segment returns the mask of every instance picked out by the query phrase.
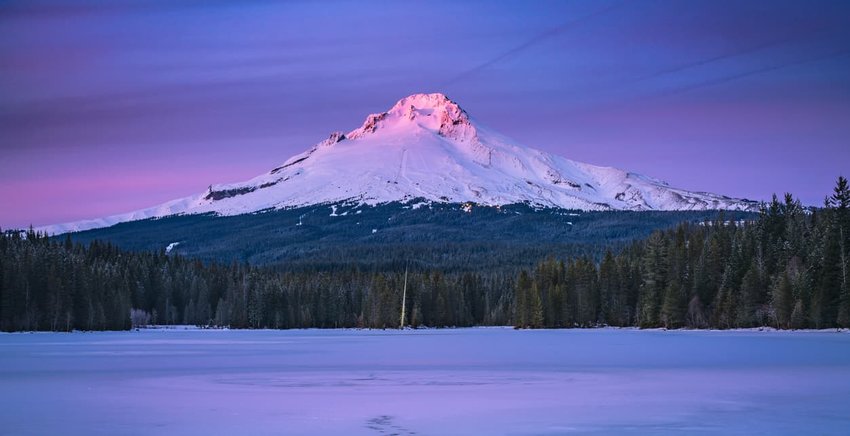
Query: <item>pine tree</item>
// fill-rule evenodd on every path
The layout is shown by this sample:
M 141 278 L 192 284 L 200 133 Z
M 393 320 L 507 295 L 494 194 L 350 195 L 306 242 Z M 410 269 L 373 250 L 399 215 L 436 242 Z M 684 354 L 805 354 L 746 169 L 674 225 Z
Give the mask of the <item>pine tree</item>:
M 514 326 L 520 328 L 526 328 L 530 326 L 532 321 L 531 316 L 532 309 L 531 292 L 532 282 L 527 272 L 522 270 L 517 281 L 515 293 L 515 305 Z
M 761 275 L 760 269 L 755 258 L 741 281 L 740 294 L 740 300 L 737 314 L 736 325 L 740 327 L 749 327 L 763 325 L 765 320 L 761 318 L 763 311 L 760 310 L 760 295 L 764 286 Z
M 850 210 L 850 187 L 846 178 L 842 176 L 839 176 L 836 182 L 832 196 L 829 199 L 828 207 L 832 207 L 840 211 L 845 211 Z
M 665 238 L 663 232 L 654 232 L 646 242 L 646 251 L 643 258 L 643 278 L 641 287 L 640 316 L 640 326 L 646 328 L 656 327 L 660 325 L 660 319 L 659 315 L 662 297 L 667 285 L 667 250 Z
M 575 297 L 576 319 L 579 325 L 583 327 L 587 327 L 594 326 L 598 318 L 599 295 L 597 284 L 597 272 L 592 262 L 586 258 L 578 258 L 570 265 L 574 269 L 573 278 L 573 290 Z
M 600 314 L 598 320 L 599 324 L 606 325 L 624 326 L 628 322 L 623 316 L 625 309 L 626 302 L 624 293 L 620 285 L 620 280 L 618 268 L 613 254 L 609 249 L 606 253 L 599 267 L 599 286 Z
M 724 273 L 716 296 L 714 300 L 714 317 L 713 324 L 718 327 L 724 329 L 733 328 L 735 325 L 737 302 L 737 292 L 733 289 L 734 273 L 732 265 L 728 265 Z
M 833 326 L 838 320 L 838 308 L 840 301 L 842 285 L 842 258 L 840 238 L 840 232 L 836 220 L 832 220 L 826 232 L 822 243 L 823 249 L 819 270 L 818 280 L 815 286 L 811 301 L 810 316 L 815 328 L 824 328 Z
M 850 327 L 850 250 L 850 215 L 850 187 L 846 178 L 839 176 L 833 194 L 827 203 L 828 207 L 834 209 L 835 225 L 838 230 L 838 238 L 839 262 L 838 271 L 840 275 L 839 304 L 837 324 L 843 327 Z
M 687 326 L 691 328 L 706 328 L 709 324 L 708 320 L 706 316 L 704 307 L 697 294 L 692 294 L 691 298 L 688 304 L 688 309 L 686 317 Z
M 665 293 L 661 311 L 661 320 L 664 327 L 669 329 L 680 328 L 685 324 L 686 309 L 688 301 L 683 289 L 678 279 L 672 279 L 665 288 Z
M 529 320 L 528 327 L 535 328 L 540 328 L 544 327 L 544 320 L 542 296 L 539 288 L 533 283 L 530 290 L 528 305 L 529 305 L 529 314 L 527 315 Z
M 679 328 L 684 325 L 688 306 L 688 298 L 686 282 L 690 279 L 688 253 L 684 226 L 679 226 L 675 231 L 675 235 L 668 253 L 668 274 L 667 285 L 664 290 L 664 295 L 661 310 L 661 321 L 665 328 Z
M 794 310 L 795 303 L 793 290 L 791 287 L 791 282 L 788 278 L 788 274 L 783 272 L 778 278 L 773 285 L 771 294 L 771 307 L 773 311 L 773 316 L 776 322 L 776 328 L 786 329 L 791 326 L 791 316 Z

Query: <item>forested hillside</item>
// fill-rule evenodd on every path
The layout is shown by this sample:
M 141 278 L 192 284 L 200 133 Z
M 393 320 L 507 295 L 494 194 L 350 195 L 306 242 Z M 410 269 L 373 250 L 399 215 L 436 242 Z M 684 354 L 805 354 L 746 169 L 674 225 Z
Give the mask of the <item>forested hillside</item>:
M 171 252 L 207 262 L 246 262 L 256 266 L 272 266 L 281 271 L 325 271 L 355 267 L 369 271 L 395 272 L 409 259 L 443 272 L 517 271 L 530 268 L 539 260 L 547 256 L 569 258 L 585 255 L 599 260 L 608 248 L 617 250 L 636 239 L 646 238 L 654 230 L 668 228 L 684 221 L 697 222 L 715 218 L 717 211 L 585 211 L 535 207 L 519 204 L 498 207 L 455 203 L 428 203 L 420 199 L 404 203 L 397 202 L 374 206 L 340 203 L 270 211 L 235 216 L 187 215 L 122 223 L 111 227 L 72 234 L 73 242 L 108 241 L 124 249 L 135 251 L 159 251 L 171 245 Z M 730 219 L 754 219 L 758 214 L 746 212 L 728 212 Z
M 842 177 L 823 208 L 808 211 L 788 194 L 782 202 L 775 198 L 753 221 L 728 220 L 722 213 L 713 221 L 686 222 L 671 230 L 658 231 L 616 253 L 609 251 L 598 263 L 590 254 L 572 258 L 543 260 L 532 272 L 488 268 L 446 271 L 412 259 L 408 281 L 407 321 L 414 326 L 514 325 L 524 327 L 588 327 L 604 325 L 654 327 L 726 328 L 762 326 L 789 328 L 850 326 L 850 293 L 848 289 L 848 249 L 850 233 L 850 190 Z M 138 322 L 251 328 L 346 327 L 397 327 L 399 320 L 406 258 L 389 259 L 382 268 L 366 268 L 355 262 L 349 267 L 280 269 L 243 264 L 205 263 L 161 250 L 135 253 L 96 240 L 85 245 L 68 238 L 56 240 L 31 231 L 23 235 L 13 231 L 0 239 L 0 329 L 5 331 L 130 329 L 132 310 Z

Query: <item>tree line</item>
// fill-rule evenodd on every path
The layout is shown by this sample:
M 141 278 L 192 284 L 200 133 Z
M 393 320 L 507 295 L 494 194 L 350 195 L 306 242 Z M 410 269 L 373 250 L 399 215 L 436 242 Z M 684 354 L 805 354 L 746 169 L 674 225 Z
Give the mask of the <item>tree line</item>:
M 449 271 L 412 261 L 407 282 L 406 318 L 410 326 L 512 325 L 531 328 L 592 327 L 601 325 L 680 328 L 727 328 L 769 326 L 780 328 L 825 328 L 850 326 L 850 292 L 848 288 L 848 248 L 850 237 L 850 189 L 842 176 L 823 208 L 806 209 L 789 194 L 782 201 L 774 197 L 753 221 L 727 220 L 722 213 L 715 220 L 698 223 L 684 223 L 672 229 L 657 232 L 616 252 L 609 251 L 598 261 L 587 255 L 560 261 L 552 258 L 540 262 L 531 272 L 488 268 L 475 271 Z M 399 326 L 405 273 L 402 261 L 397 271 L 360 266 L 283 270 L 238 263 L 207 263 L 161 251 L 141 252 L 126 251 L 106 242 L 75 243 L 68 237 L 58 240 L 31 230 L 25 233 L 7 232 L 0 240 L 0 331 L 123 330 L 138 324 L 183 324 L 239 328 L 329 328 L 352 327 L 386 328 Z
M 397 327 L 399 322 L 404 273 L 368 271 L 359 268 L 284 272 L 237 263 L 226 265 L 215 263 L 210 264 L 163 252 L 128 252 L 106 242 L 93 241 L 87 245 L 72 242 L 70 238 L 58 241 L 31 230 L 23 234 L 12 232 L 0 239 L 0 331 L 21 331 L 122 330 L 137 324 L 184 324 L 215 327 L 285 329 L 290 328 Z M 464 273 L 445 274 L 412 265 L 407 288 L 408 326 L 431 326 L 507 325 L 511 323 L 513 276 L 505 273 L 478 274 Z
M 848 286 L 850 235 L 850 190 L 846 179 L 840 176 L 832 195 L 827 198 L 823 208 L 806 209 L 788 193 L 781 201 L 775 195 L 753 222 L 725 220 L 722 213 L 716 220 L 697 224 L 683 223 L 672 229 L 656 232 L 616 254 L 608 252 L 598 264 L 585 256 L 563 262 L 552 259 L 541 262 L 532 273 L 521 272 L 517 281 L 514 325 L 518 327 L 588 327 L 601 325 L 678 328 L 743 328 L 768 326 L 785 329 L 850 327 L 850 290 Z

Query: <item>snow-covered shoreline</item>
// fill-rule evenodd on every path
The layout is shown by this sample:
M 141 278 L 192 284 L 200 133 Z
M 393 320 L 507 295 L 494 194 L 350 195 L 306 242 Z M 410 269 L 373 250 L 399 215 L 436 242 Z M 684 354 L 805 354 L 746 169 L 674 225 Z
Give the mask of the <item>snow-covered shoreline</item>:
M 517 329 L 512 326 L 484 326 L 462 327 L 423 327 L 399 329 L 351 328 L 304 328 L 282 329 L 235 329 L 227 327 L 205 327 L 189 325 L 154 325 L 150 326 L 142 326 L 128 330 L 93 331 L 75 330 L 68 332 L 34 331 L 0 332 L 0 335 L 5 334 L 13 335 L 24 334 L 87 334 L 103 332 L 116 333 L 150 332 L 154 331 L 177 332 L 187 331 L 210 332 L 225 332 L 229 331 L 252 332 L 303 332 L 307 331 L 344 332 L 377 332 L 400 333 L 408 332 L 469 330 L 487 330 L 492 329 L 528 332 L 543 331 L 568 331 L 572 330 L 589 331 L 601 331 L 606 330 L 644 332 L 666 332 L 745 333 L 829 333 L 850 334 L 850 329 L 839 328 L 819 329 L 779 329 L 771 327 L 763 327 L 724 329 L 673 329 L 605 326 L 588 328 L 524 329 Z

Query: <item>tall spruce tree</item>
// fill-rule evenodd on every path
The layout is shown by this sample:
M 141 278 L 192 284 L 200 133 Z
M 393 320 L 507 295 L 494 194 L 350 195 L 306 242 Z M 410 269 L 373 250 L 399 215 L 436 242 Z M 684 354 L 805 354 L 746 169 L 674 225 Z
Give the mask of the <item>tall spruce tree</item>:
M 662 297 L 667 286 L 667 271 L 668 265 L 666 239 L 663 232 L 655 232 L 647 239 L 643 261 L 641 292 L 641 298 L 639 312 L 640 327 L 656 327 L 660 325 L 660 319 L 659 314 Z

